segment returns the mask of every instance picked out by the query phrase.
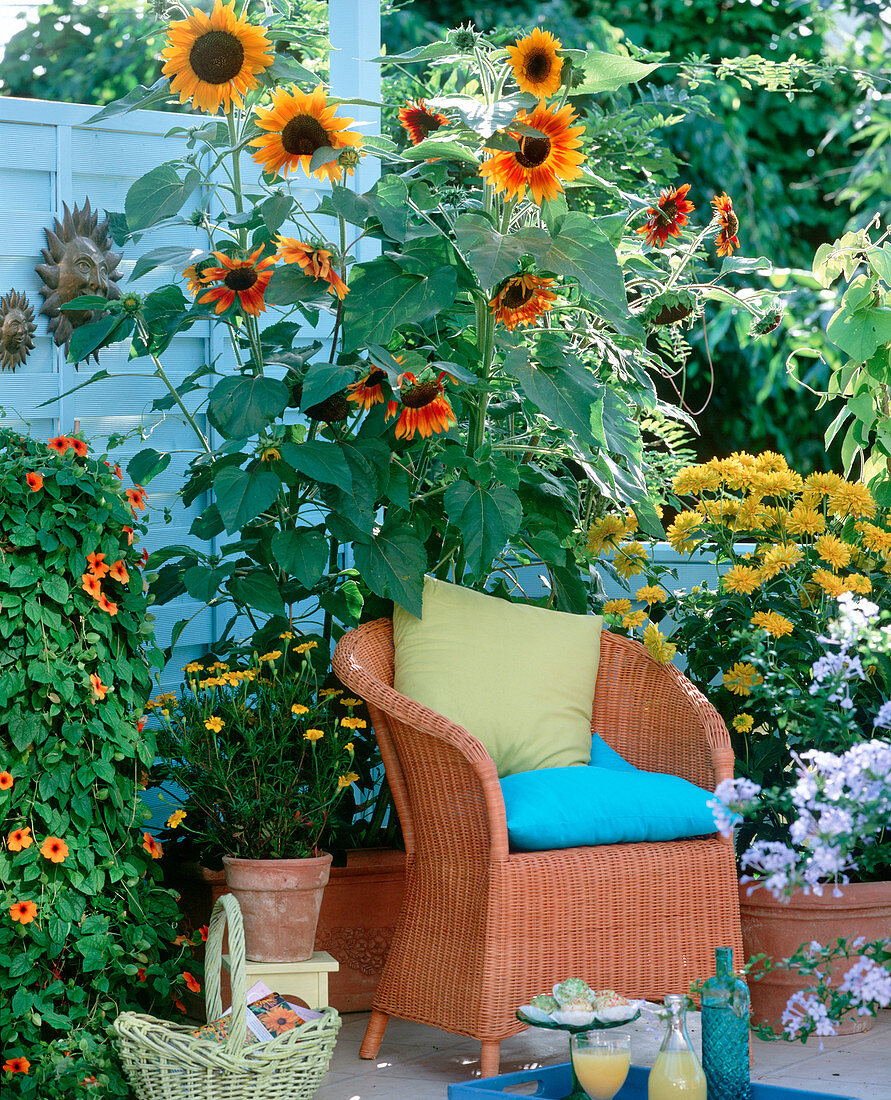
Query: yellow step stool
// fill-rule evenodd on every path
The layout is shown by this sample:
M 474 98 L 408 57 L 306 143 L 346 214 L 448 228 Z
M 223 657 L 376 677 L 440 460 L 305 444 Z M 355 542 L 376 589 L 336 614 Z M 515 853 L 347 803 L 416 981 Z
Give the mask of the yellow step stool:
M 328 1006 L 328 974 L 339 971 L 339 962 L 325 951 L 315 951 L 310 959 L 300 962 L 270 962 L 246 961 L 246 980 L 248 989 L 257 982 L 262 982 L 271 990 L 285 997 L 289 995 L 304 1001 L 310 1009 L 320 1009 Z M 222 959 L 223 967 L 228 972 L 230 968 L 229 954 L 223 954 Z

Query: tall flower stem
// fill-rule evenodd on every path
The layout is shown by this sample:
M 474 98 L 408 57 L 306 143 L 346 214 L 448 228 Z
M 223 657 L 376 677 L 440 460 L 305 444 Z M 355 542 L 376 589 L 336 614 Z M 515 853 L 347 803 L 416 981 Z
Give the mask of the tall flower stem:
M 179 407 L 187 421 L 200 441 L 206 453 L 211 454 L 212 450 L 206 438 L 194 418 L 185 405 L 175 387 L 167 375 L 160 360 L 154 353 L 150 352 L 150 356 L 156 368 L 156 374 L 167 387 L 172 397 Z M 141 319 L 137 318 L 137 328 L 144 342 L 147 346 L 150 341 L 150 335 Z
M 234 113 L 234 108 L 230 106 L 226 113 L 227 124 L 231 149 L 233 172 L 232 176 L 234 205 L 237 213 L 243 213 L 243 205 L 239 150 L 238 149 L 238 136 Z M 247 231 L 242 228 L 238 228 L 238 235 L 240 246 L 245 249 L 247 245 Z
M 681 261 L 669 279 L 664 288 L 665 293 L 675 285 L 683 270 L 699 246 L 705 238 L 714 228 L 714 221 L 710 221 L 690 244 L 685 252 L 682 256 Z

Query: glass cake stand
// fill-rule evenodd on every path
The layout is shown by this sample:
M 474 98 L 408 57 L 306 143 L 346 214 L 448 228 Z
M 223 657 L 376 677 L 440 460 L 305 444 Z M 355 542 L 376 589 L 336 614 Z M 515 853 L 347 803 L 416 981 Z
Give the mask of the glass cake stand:
M 555 1022 L 545 1022 L 531 1018 L 518 1009 L 516 1013 L 516 1018 L 526 1025 L 552 1031 L 562 1031 L 570 1035 L 597 1030 L 604 1030 L 626 1026 L 638 1019 L 640 1015 L 639 1008 L 634 1015 L 622 1020 L 613 1022 L 601 1022 L 597 1021 L 584 1025 L 576 1025 L 562 1024 Z M 589 1100 L 588 1095 L 579 1083 L 573 1067 L 570 1048 L 568 1059 L 572 1081 L 572 1091 L 561 1100 Z

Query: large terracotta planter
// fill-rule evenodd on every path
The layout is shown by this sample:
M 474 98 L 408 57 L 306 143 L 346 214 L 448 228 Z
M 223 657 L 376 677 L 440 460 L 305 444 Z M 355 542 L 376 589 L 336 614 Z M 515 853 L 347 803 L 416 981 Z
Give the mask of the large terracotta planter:
M 329 882 L 324 895 L 316 938 L 316 950 L 328 951 L 340 964 L 339 972 L 329 975 L 329 1001 L 340 1013 L 371 1010 L 374 995 L 400 913 L 405 887 L 405 853 L 396 849 L 353 849 L 348 852 L 346 867 L 332 867 Z
M 324 891 L 328 880 L 332 857 L 326 854 L 318 857 L 298 859 L 258 860 L 224 857 L 226 881 L 241 908 L 244 927 L 246 957 L 250 960 L 264 962 L 296 962 L 308 960 L 313 952 L 317 925 Z
M 839 938 L 862 936 L 869 940 L 891 938 L 891 881 L 872 883 L 850 884 L 842 887 L 842 897 L 832 897 L 832 887 L 825 887 L 822 897 L 797 893 L 786 903 L 775 900 L 766 888 L 759 888 L 748 894 L 749 884 L 740 884 L 740 908 L 743 940 L 746 958 L 762 952 L 776 959 L 791 956 L 801 945 L 816 941 L 824 945 L 832 944 Z M 776 1030 L 781 1030 L 781 1018 L 790 996 L 808 983 L 806 979 L 789 970 L 775 969 L 759 980 L 750 982 L 753 1024 L 767 1023 Z M 873 1017 L 855 1015 L 840 1022 L 838 1034 L 852 1034 L 867 1031 L 872 1027 Z M 833 969 L 833 984 L 839 984 L 855 960 L 843 959 Z

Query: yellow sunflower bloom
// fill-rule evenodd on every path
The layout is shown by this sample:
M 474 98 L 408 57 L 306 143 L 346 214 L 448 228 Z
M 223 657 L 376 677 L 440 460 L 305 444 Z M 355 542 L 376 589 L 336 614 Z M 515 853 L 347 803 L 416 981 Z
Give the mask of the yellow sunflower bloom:
M 557 54 L 563 43 L 550 32 L 536 28 L 527 36 L 516 41 L 515 45 L 506 47 L 510 57 L 514 78 L 520 89 L 542 99 L 555 95 L 561 84 L 563 60 Z
M 622 619 L 622 624 L 626 629 L 633 630 L 643 625 L 647 620 L 647 614 L 642 610 L 638 610 L 625 615 Z
M 737 732 L 744 733 L 751 731 L 753 727 L 753 719 L 751 715 L 747 715 L 741 714 L 734 717 L 732 721 L 732 726 Z
M 622 598 L 607 600 L 603 606 L 603 613 L 623 616 L 631 613 L 632 607 L 630 600 Z
M 614 514 L 608 514 L 590 526 L 588 531 L 587 544 L 588 553 L 593 556 L 597 556 L 606 548 L 618 548 L 627 530 L 623 518 Z
M 522 199 L 528 189 L 539 206 L 544 199 L 552 200 L 564 190 L 561 180 L 570 181 L 580 175 L 585 156 L 580 150 L 583 125 L 571 126 L 577 117 L 571 106 L 567 105 L 558 111 L 551 111 L 541 102 L 530 114 L 521 109 L 516 120 L 541 132 L 541 137 L 515 132 L 510 133 L 520 147 L 515 150 L 494 150 L 481 165 L 480 173 L 497 191 L 504 191 L 507 198 Z
M 844 582 L 833 573 L 821 568 L 817 568 L 812 575 L 812 580 L 830 596 L 835 599 L 847 590 Z
M 339 181 L 344 173 L 337 158 L 312 169 L 311 164 L 312 155 L 322 148 L 343 149 L 361 146 L 361 134 L 345 129 L 354 120 L 338 117 L 334 106 L 328 107 L 325 91 L 320 83 L 312 93 L 304 93 L 294 84 L 289 89 L 277 89 L 272 92 L 272 109 L 256 108 L 255 123 L 264 134 L 248 143 L 259 148 L 252 155 L 268 175 L 282 174 L 286 177 L 291 170 L 302 167 L 307 176 L 314 175 L 318 178 Z
M 638 589 L 635 595 L 635 599 L 650 605 L 664 601 L 667 597 L 668 593 L 662 586 L 656 585 L 645 585 Z
M 651 623 L 645 627 L 642 637 L 642 642 L 654 659 L 661 664 L 669 664 L 677 652 L 677 646 L 668 641 L 655 624 Z
M 758 570 L 748 566 L 734 566 L 722 575 L 722 581 L 724 588 L 731 593 L 742 594 L 749 594 L 760 586 L 761 580 Z
M 848 565 L 851 559 L 852 549 L 846 542 L 831 534 L 827 534 L 815 540 L 814 547 L 819 557 L 830 565 L 834 572 Z
M 691 511 L 679 512 L 666 534 L 669 543 L 676 552 L 691 552 L 699 543 L 701 539 L 695 538 L 693 533 L 702 525 L 703 519 L 699 514 Z

